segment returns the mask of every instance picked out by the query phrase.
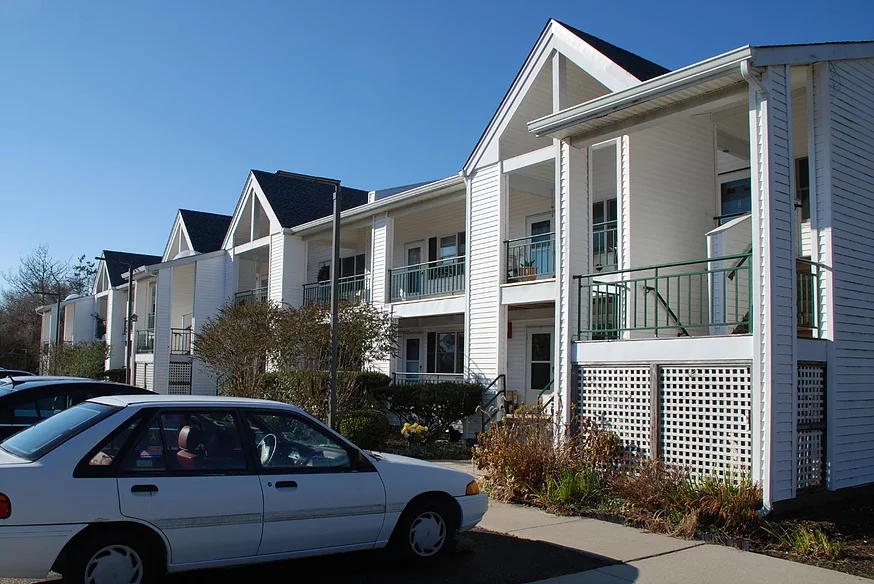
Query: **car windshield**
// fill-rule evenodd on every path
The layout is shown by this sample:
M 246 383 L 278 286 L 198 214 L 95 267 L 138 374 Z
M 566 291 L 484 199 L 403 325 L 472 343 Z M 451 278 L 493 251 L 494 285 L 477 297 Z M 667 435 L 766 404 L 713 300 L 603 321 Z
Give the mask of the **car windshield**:
M 49 451 L 116 412 L 122 408 L 98 403 L 85 402 L 57 414 L 8 438 L 0 444 L 0 448 L 20 458 L 33 461 L 38 459 Z

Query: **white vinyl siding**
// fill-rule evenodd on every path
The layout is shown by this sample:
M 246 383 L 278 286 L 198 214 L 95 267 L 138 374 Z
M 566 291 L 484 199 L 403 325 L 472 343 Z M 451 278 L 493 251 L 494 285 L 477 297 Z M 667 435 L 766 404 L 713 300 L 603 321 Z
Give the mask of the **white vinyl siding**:
M 165 268 L 158 271 L 156 301 L 154 354 L 154 390 L 158 393 L 167 394 L 169 387 L 169 379 L 171 311 L 167 309 L 171 303 L 167 301 L 171 296 L 173 285 L 173 269 Z
M 196 336 L 210 318 L 215 317 L 225 300 L 224 289 L 226 259 L 223 255 L 205 260 L 196 262 L 194 308 L 194 342 L 196 342 Z M 214 379 L 204 368 L 202 362 L 195 359 L 192 365 L 192 380 L 191 393 L 195 395 L 216 395 L 216 384 Z
M 832 61 L 826 75 L 830 88 L 831 101 L 828 121 L 831 141 L 831 223 L 834 269 L 834 300 L 835 384 L 826 390 L 832 393 L 834 440 L 830 447 L 832 489 L 874 482 L 874 451 L 870 448 L 874 440 L 874 392 L 870 381 L 874 378 L 874 308 L 869 297 L 874 281 L 871 270 L 874 265 L 874 107 L 874 60 Z

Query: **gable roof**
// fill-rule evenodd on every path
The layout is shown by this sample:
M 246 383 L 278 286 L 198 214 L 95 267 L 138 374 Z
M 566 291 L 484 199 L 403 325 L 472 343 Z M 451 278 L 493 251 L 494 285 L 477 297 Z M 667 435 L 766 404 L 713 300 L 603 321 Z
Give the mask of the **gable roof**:
M 146 265 L 150 265 L 159 263 L 163 260 L 161 256 L 123 252 L 118 251 L 104 250 L 103 256 L 107 261 L 104 262 L 109 276 L 111 285 L 114 287 L 127 283 L 122 274 L 127 273 L 128 267 L 124 264 L 129 264 L 133 270 Z
M 331 214 L 333 210 L 333 185 L 317 181 L 317 177 L 280 171 L 273 173 L 257 170 L 251 171 L 282 227 L 288 228 L 303 224 Z M 368 191 L 341 186 L 342 211 L 368 203 Z
M 378 190 L 373 191 L 374 193 L 374 200 L 380 200 L 393 195 L 411 190 L 437 181 L 425 181 L 401 186 Z
M 670 70 L 631 52 L 562 22 L 555 21 L 570 31 L 642 82 L 670 72 Z
M 200 253 L 207 253 L 221 249 L 223 241 L 230 225 L 232 216 L 185 209 L 180 209 L 179 211 L 193 250 Z
M 553 19 L 549 19 L 501 101 L 498 107 L 476 143 L 463 167 L 463 172 L 466 176 L 474 169 L 487 145 L 494 137 L 494 133 L 501 124 L 506 112 L 512 110 L 514 102 L 522 92 L 527 82 L 534 78 L 538 64 L 549 54 L 549 50 L 557 47 L 555 37 L 575 38 L 576 43 L 561 42 L 560 51 L 582 69 L 586 70 L 579 58 L 591 61 L 595 52 L 593 69 L 585 72 L 594 76 L 612 91 L 621 90 L 669 72 L 669 70 L 646 59 L 592 35 Z M 605 69 L 613 70 L 605 76 L 612 81 L 607 81 L 599 75 L 605 73 Z M 580 47 L 579 42 L 586 46 Z

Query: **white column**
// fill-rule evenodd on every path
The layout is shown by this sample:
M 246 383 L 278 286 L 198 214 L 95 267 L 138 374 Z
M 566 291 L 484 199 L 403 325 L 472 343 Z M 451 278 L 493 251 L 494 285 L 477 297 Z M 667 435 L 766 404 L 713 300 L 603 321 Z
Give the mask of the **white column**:
M 370 293 L 370 302 L 377 307 L 386 308 L 391 289 L 389 271 L 393 261 L 394 219 L 386 214 L 373 218 L 370 257 L 370 275 L 369 279 Z M 395 359 L 391 358 L 370 364 L 374 369 L 387 375 L 391 374 Z
M 590 261 L 589 242 L 590 237 L 589 210 L 588 149 L 578 149 L 556 139 L 556 249 L 556 301 L 554 387 L 557 404 L 560 399 L 563 422 L 570 421 L 573 392 L 573 340 L 578 333 L 578 282 L 573 276 L 588 273 Z M 584 305 L 582 318 L 588 318 L 588 309 Z
M 154 391 L 163 394 L 167 394 L 169 389 L 169 374 L 171 331 L 172 279 L 173 279 L 172 268 L 165 268 L 158 271 L 156 294 L 155 327 L 154 356 Z
M 268 297 L 271 301 L 281 304 L 285 303 L 294 306 L 301 306 L 303 299 L 303 286 L 306 282 L 307 268 L 307 244 L 301 237 L 284 234 L 280 232 L 272 235 L 270 244 L 269 281 Z
M 796 332 L 794 218 L 794 164 L 792 153 L 789 68 L 785 66 L 768 67 L 762 80 L 765 94 L 750 88 L 751 182 L 753 197 L 752 214 L 753 238 L 753 292 L 751 322 L 753 333 L 753 455 L 754 476 L 761 479 L 765 506 L 794 496 L 794 406 L 797 371 L 794 357 Z

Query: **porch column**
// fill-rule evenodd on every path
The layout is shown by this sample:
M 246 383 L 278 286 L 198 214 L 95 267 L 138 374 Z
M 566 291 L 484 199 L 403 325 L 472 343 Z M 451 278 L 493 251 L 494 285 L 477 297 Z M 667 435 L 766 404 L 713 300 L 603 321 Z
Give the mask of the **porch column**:
M 173 275 L 172 268 L 165 268 L 158 271 L 156 288 L 155 319 L 154 362 L 154 391 L 161 394 L 167 394 L 169 390 L 169 373 L 171 334 L 172 286 Z
M 574 393 L 573 389 L 573 339 L 578 334 L 579 296 L 578 283 L 572 276 L 587 273 L 590 255 L 589 248 L 590 233 L 589 214 L 590 205 L 588 171 L 588 148 L 578 149 L 563 141 L 555 140 L 556 154 L 555 205 L 556 213 L 556 294 L 554 386 L 556 402 L 561 404 L 562 423 L 570 421 Z M 583 317 L 588 318 L 588 307 L 583 307 Z
M 797 371 L 794 358 L 796 337 L 795 278 L 794 164 L 792 150 L 790 83 L 789 66 L 773 66 L 767 68 L 762 79 L 763 92 L 751 87 L 749 97 L 751 148 L 752 223 L 753 231 L 752 243 L 753 289 L 751 320 L 753 335 L 753 476 L 761 480 L 765 507 L 794 496 L 794 406 Z
M 289 235 L 279 232 L 271 236 L 269 255 L 269 273 L 268 296 L 269 300 L 281 304 L 285 303 L 296 307 L 302 305 L 303 299 L 303 287 L 306 282 L 307 268 L 307 244 L 301 237 Z
M 389 271 L 393 261 L 394 219 L 386 214 L 373 218 L 370 257 L 370 272 L 369 276 L 370 302 L 376 307 L 391 310 L 387 307 L 390 291 Z M 371 364 L 374 369 L 387 375 L 391 375 L 395 359 L 390 358 Z

